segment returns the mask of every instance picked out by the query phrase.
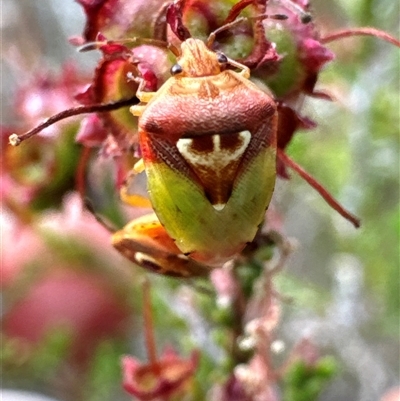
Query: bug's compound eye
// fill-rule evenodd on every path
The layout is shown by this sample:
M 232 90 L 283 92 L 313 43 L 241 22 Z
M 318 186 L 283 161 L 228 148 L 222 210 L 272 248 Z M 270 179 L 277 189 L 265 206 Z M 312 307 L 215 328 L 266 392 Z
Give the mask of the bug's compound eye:
M 182 72 L 183 70 L 181 65 L 179 64 L 175 64 L 171 67 L 170 71 L 172 76 L 173 75 L 176 75 Z
M 221 53 L 218 53 L 217 58 L 217 59 L 219 63 L 224 64 L 228 62 L 228 59 L 225 54 Z

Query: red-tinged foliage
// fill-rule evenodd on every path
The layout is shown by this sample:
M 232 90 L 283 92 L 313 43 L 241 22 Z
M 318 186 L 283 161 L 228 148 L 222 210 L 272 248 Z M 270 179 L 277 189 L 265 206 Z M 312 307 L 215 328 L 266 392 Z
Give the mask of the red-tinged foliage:
M 159 360 L 153 363 L 144 364 L 132 357 L 126 356 L 122 359 L 123 373 L 123 386 L 128 393 L 136 397 L 141 401 L 155 401 L 162 398 L 166 399 L 173 395 L 185 394 L 190 388 L 190 382 L 194 375 L 198 364 L 199 355 L 195 350 L 188 359 L 183 359 L 171 348 L 167 348 L 159 359 Z
M 93 114 L 88 116 L 83 119 L 78 132 L 76 136 L 76 142 L 83 144 L 88 147 L 98 147 L 102 145 L 105 141 L 107 137 L 107 132 L 104 126 L 104 122 L 97 114 Z
M 165 2 L 165 0 L 127 0 L 123 1 L 119 0 L 77 0 L 80 5 L 84 8 L 87 18 L 86 26 L 83 35 L 86 41 L 95 41 L 99 32 L 111 39 L 127 38 L 135 36 L 144 37 L 151 37 L 152 33 L 150 28 L 152 23 L 157 16 L 161 7 Z
M 128 73 L 137 75 L 137 69 L 125 58 L 116 54 L 113 58 L 109 57 L 102 60 L 96 70 L 94 79 L 90 89 L 91 98 L 89 104 L 95 104 L 108 103 L 124 99 L 133 99 L 131 104 L 135 103 L 134 97 L 137 89 L 137 83 L 127 78 Z M 130 117 L 129 110 L 129 106 L 115 111 L 103 113 L 98 117 L 102 119 L 105 131 L 117 137 L 122 138 L 136 129 L 136 122 Z
M 192 36 L 189 31 L 184 24 L 182 19 L 183 11 L 183 1 L 171 3 L 167 9 L 166 16 L 166 20 L 172 31 L 175 35 L 180 41 L 184 41 Z M 188 2 L 186 2 L 186 6 L 189 6 Z
M 77 96 L 77 100 L 86 106 L 125 102 L 125 104 L 111 111 L 99 110 L 98 116 L 96 120 L 96 133 L 93 129 L 88 136 L 88 126 L 91 122 L 90 115 L 84 122 L 86 135 L 80 130 L 79 142 L 87 146 L 100 145 L 108 135 L 112 135 L 119 144 L 120 152 L 131 147 L 132 142 L 136 141 L 134 134 L 137 130 L 137 124 L 129 112 L 129 106 L 138 103 L 135 95 L 138 88 L 138 76 L 146 81 L 145 89 L 149 91 L 156 91 L 160 84 L 161 76 L 165 75 L 166 65 L 166 51 L 153 46 L 141 45 L 132 49 L 122 44 L 116 43 L 99 33 L 96 37 L 94 48 L 98 48 L 103 55 L 95 71 L 92 83 L 86 90 Z M 86 136 L 90 142 L 85 143 Z

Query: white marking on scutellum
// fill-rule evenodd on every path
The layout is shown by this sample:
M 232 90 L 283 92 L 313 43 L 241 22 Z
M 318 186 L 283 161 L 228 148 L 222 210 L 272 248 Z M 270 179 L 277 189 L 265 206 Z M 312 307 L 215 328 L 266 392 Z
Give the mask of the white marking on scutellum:
M 191 146 L 193 142 L 193 138 L 183 138 L 179 139 L 176 145 L 179 151 L 186 161 L 196 168 L 204 170 L 205 169 L 211 171 L 219 177 L 222 173 L 223 169 L 233 162 L 238 162 L 243 155 L 251 139 L 251 135 L 250 131 L 246 130 L 238 133 L 239 146 L 234 149 L 225 148 L 221 148 L 221 134 L 216 134 L 212 135 L 213 150 L 208 152 L 194 150 Z M 225 203 L 212 204 L 214 208 L 219 211 L 225 207 Z

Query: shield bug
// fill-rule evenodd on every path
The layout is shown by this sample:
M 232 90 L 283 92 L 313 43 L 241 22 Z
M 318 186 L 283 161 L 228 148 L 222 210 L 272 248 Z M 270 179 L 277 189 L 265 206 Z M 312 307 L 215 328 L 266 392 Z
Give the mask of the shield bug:
M 132 114 L 139 117 L 139 139 L 143 160 L 136 165 L 136 172 L 146 171 L 150 200 L 157 217 L 146 217 L 138 222 L 133 222 L 113 235 L 113 245 L 135 262 L 167 274 L 190 275 L 207 272 L 210 267 L 220 266 L 242 250 L 248 242 L 252 241 L 262 221 L 272 195 L 275 181 L 276 137 L 278 117 L 276 104 L 272 95 L 263 91 L 249 80 L 250 72 L 247 67 L 227 58 L 224 54 L 213 52 L 202 40 L 190 38 L 181 44 L 180 54 L 171 69 L 172 75 L 158 91 L 153 93 L 143 91 L 144 81 L 139 85 L 137 96 L 142 103 L 131 107 Z M 154 258 L 154 252 L 143 252 L 136 249 L 139 230 L 146 232 L 146 242 L 151 237 L 156 249 L 163 247 L 166 254 L 162 257 Z M 171 259 L 179 260 L 179 266 L 175 266 Z M 225 68 L 233 66 L 237 71 Z M 169 259 L 169 268 L 165 263 Z

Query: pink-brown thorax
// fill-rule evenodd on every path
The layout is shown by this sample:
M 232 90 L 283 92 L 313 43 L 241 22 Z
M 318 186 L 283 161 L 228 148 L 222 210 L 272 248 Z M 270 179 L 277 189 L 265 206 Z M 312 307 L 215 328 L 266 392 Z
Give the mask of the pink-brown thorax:
M 187 77 L 201 77 L 205 76 L 216 75 L 221 72 L 220 64 L 218 61 L 218 55 L 214 52 L 207 48 L 204 42 L 198 39 L 190 38 L 181 44 L 181 49 L 182 53 L 178 60 L 179 65 L 181 65 L 183 72 L 179 75 Z

